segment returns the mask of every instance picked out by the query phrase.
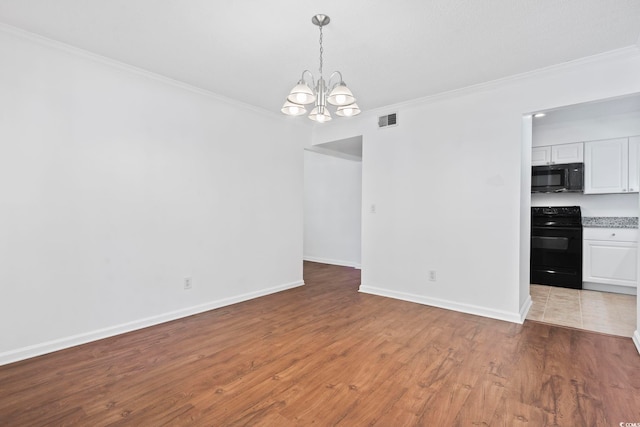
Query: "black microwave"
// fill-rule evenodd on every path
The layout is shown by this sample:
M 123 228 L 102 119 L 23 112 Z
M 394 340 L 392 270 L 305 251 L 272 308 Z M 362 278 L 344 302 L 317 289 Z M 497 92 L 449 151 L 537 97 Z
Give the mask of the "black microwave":
M 560 164 L 537 166 L 532 166 L 531 193 L 537 193 L 566 192 L 583 192 L 584 170 L 583 163 L 573 163 L 569 164 Z

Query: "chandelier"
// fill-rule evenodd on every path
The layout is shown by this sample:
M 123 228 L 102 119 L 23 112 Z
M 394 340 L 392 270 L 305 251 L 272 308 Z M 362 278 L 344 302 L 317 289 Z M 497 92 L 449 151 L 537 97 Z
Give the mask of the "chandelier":
M 319 40 L 320 50 L 319 78 L 316 82 L 312 73 L 308 70 L 304 70 L 300 79 L 296 85 L 290 92 L 281 110 L 285 115 L 298 116 L 308 113 L 305 106 L 314 102 L 314 107 L 308 116 L 312 120 L 322 123 L 332 120 L 327 103 L 337 107 L 334 114 L 344 117 L 355 116 L 361 112 L 355 101 L 355 98 L 342 79 L 342 74 L 337 70 L 330 75 L 328 82 L 323 79 L 323 27 L 329 24 L 330 20 L 328 15 L 319 14 L 312 17 L 312 23 L 319 27 L 320 36 Z M 332 84 L 333 80 L 336 76 L 340 78 Z M 306 76 L 309 80 L 305 80 Z

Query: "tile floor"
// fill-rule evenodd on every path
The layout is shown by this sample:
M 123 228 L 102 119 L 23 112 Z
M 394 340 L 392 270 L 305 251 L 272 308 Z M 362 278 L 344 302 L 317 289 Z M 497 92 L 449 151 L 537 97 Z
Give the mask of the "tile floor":
M 636 327 L 636 309 L 637 311 L 636 296 L 584 290 L 579 290 L 532 284 L 529 289 L 532 300 L 532 306 L 528 314 L 527 319 L 599 332 L 628 337 L 632 337 Z

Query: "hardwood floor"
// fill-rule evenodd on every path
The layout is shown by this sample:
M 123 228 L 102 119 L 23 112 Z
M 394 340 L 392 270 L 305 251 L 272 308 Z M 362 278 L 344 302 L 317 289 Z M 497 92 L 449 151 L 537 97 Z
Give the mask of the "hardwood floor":
M 621 422 L 640 423 L 640 357 L 630 339 L 528 321 L 520 325 L 359 293 L 359 270 L 305 262 L 305 286 L 168 323 L 13 364 L 0 367 L 0 426 L 80 425 L 85 426 L 122 425 L 285 426 L 332 425 L 425 426 L 489 425 L 504 426 L 618 426 Z

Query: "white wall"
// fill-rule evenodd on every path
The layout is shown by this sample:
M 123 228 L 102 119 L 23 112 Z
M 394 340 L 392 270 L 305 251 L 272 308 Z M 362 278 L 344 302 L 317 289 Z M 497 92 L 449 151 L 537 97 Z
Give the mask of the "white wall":
M 361 208 L 362 186 L 362 162 L 349 160 L 305 150 L 304 159 L 304 258 L 307 260 L 331 264 L 359 267 L 361 262 Z
M 303 164 L 302 141 L 309 139 L 308 130 L 278 116 L 257 111 L 152 75 L 5 29 L 0 32 L 0 228 L 0 364 L 171 319 L 302 284 L 302 218 Z M 183 290 L 184 277 L 193 279 L 193 290 Z
M 519 237 L 520 245 L 519 272 L 519 310 L 520 318 L 523 319 L 531 307 L 532 303 L 529 292 L 530 286 L 530 245 L 522 242 L 530 242 L 531 218 L 531 200 L 530 196 L 531 180 L 531 150 L 523 150 L 521 155 L 520 178 L 520 233 Z M 532 116 L 528 114 L 522 117 L 522 147 L 530 147 L 532 139 Z
M 636 297 L 637 304 L 637 308 L 636 312 L 637 318 L 636 329 L 632 338 L 635 345 L 639 353 L 640 353 L 640 297 Z M 638 251 L 638 265 L 640 265 L 640 251 Z M 638 207 L 639 213 L 640 211 L 640 204 Z M 638 285 L 640 288 L 640 282 L 639 280 Z
M 377 212 L 363 214 L 362 291 L 404 299 L 512 321 L 523 321 L 528 303 L 528 275 L 521 274 L 529 258 L 522 256 L 529 246 L 528 224 L 522 222 L 523 211 L 528 213 L 530 197 L 523 195 L 522 177 L 529 173 L 523 160 L 531 148 L 531 142 L 522 138 L 522 117 L 525 113 L 632 93 L 640 91 L 640 54 L 635 47 L 598 57 L 414 102 L 363 114 L 353 121 L 335 127 L 314 129 L 314 144 L 362 133 L 365 146 L 363 157 L 363 205 L 377 204 Z M 398 128 L 376 129 L 377 115 L 398 112 Z M 437 270 L 437 282 L 428 281 L 428 270 Z
M 640 111 L 624 112 L 625 113 L 588 115 L 584 117 L 569 118 L 565 121 L 546 124 L 544 118 L 536 119 L 533 128 L 533 146 L 541 146 L 598 140 L 640 135 Z M 576 108 L 580 112 L 585 108 Z

